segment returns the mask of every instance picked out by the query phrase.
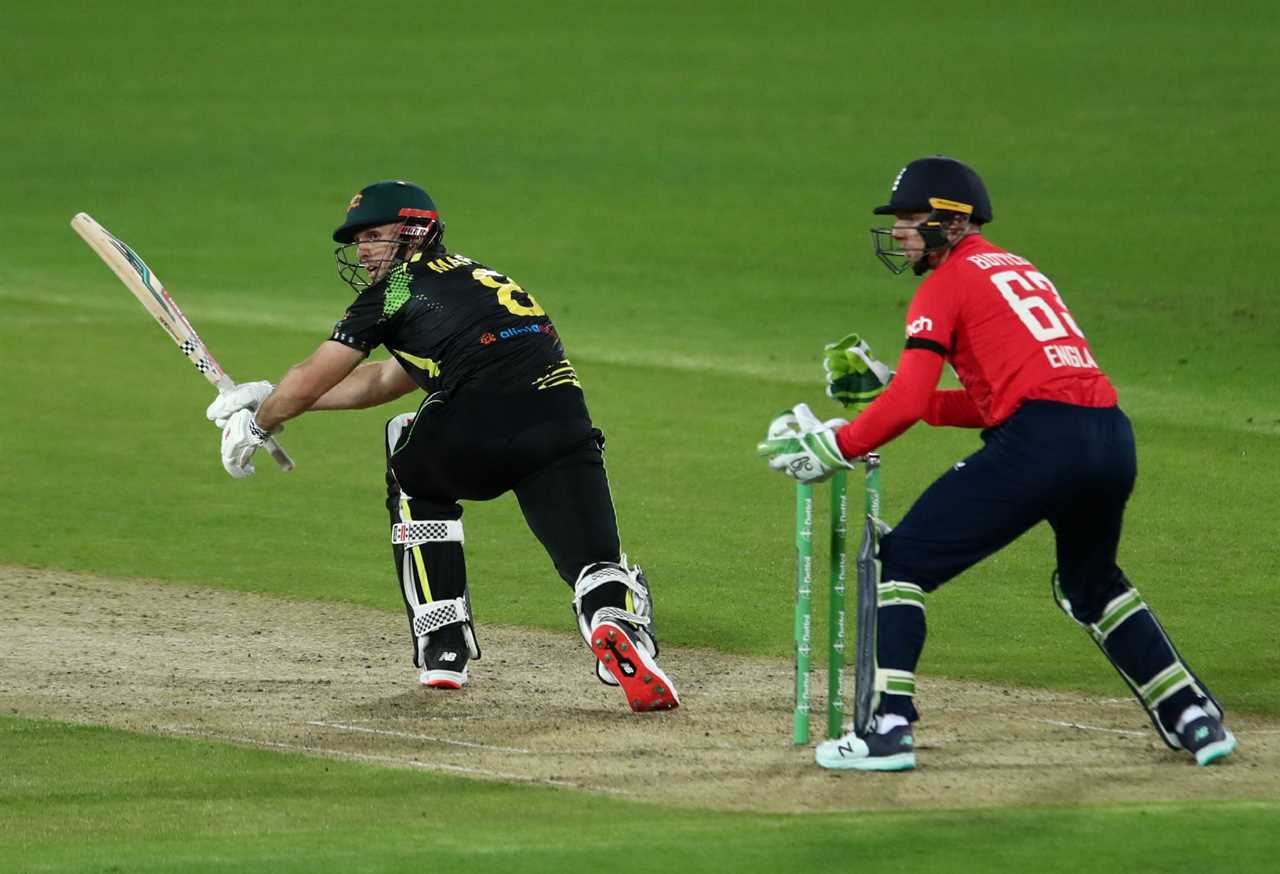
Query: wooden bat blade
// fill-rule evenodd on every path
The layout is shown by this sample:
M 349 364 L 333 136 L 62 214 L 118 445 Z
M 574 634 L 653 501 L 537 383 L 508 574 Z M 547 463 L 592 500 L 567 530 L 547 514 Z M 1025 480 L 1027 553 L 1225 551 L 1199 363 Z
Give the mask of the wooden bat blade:
M 208 350 L 203 341 L 151 269 L 131 247 L 113 235 L 86 213 L 82 212 L 71 218 L 71 227 L 116 275 L 169 335 L 200 373 L 223 394 L 236 385 Z M 291 471 L 294 466 L 293 461 L 274 438 L 268 438 L 263 444 L 283 471 Z

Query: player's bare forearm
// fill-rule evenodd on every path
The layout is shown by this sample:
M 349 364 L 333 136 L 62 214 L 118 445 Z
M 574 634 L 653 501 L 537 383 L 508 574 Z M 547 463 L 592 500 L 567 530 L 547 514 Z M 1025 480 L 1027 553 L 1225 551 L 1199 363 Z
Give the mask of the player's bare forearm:
M 328 392 L 344 380 L 356 367 L 364 357 L 364 353 L 335 342 L 324 342 L 309 358 L 290 369 L 256 412 L 255 418 L 260 428 L 270 430 L 308 410 Z
M 313 410 L 332 410 L 363 409 L 387 403 L 413 391 L 418 386 L 403 368 L 393 358 L 384 361 L 364 363 L 355 368 L 348 376 L 318 399 L 309 409 Z

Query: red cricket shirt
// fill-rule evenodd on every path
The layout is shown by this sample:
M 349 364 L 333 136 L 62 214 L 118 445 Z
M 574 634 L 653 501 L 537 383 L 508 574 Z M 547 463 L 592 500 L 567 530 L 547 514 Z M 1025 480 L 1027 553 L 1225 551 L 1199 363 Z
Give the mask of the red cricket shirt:
M 1114 388 L 1098 366 L 1085 337 L 1051 281 L 1027 260 L 997 247 L 977 234 L 958 242 L 944 262 L 927 276 L 914 294 L 906 319 L 907 344 L 890 387 L 859 416 L 837 432 L 837 441 L 846 458 L 864 454 L 893 439 L 921 418 L 932 424 L 988 428 L 1006 420 L 1026 400 L 1047 400 L 1087 407 L 1111 407 L 1118 401 Z M 936 391 L 944 360 L 952 365 L 964 390 Z

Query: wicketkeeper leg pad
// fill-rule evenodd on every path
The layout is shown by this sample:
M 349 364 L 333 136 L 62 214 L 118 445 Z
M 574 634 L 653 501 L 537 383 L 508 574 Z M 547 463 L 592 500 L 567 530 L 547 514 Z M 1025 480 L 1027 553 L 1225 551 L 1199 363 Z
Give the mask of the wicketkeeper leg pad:
M 926 634 L 924 590 L 915 583 L 898 580 L 881 581 L 882 565 L 878 558 L 879 539 L 891 530 L 874 516 L 867 515 L 857 562 L 858 590 L 854 714 L 854 731 L 861 735 L 871 730 L 873 716 L 877 713 L 894 713 L 912 722 L 919 718 L 914 706 L 916 685 L 914 671 L 924 644 Z
M 1121 591 L 1108 601 L 1094 622 L 1083 622 L 1073 613 L 1072 603 L 1063 589 L 1057 571 L 1052 578 L 1055 601 L 1070 617 L 1083 627 L 1113 665 L 1150 718 L 1160 737 L 1173 749 L 1181 749 L 1182 745 L 1174 729 L 1178 716 L 1187 706 L 1198 704 L 1219 721 L 1224 713 L 1217 701 L 1181 658 L 1167 634 L 1137 590 L 1117 571 Z

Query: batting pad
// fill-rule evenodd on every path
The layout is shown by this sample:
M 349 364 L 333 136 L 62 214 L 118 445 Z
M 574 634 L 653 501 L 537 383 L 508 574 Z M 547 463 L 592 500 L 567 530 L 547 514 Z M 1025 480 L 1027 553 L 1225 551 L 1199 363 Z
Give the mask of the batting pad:
M 468 621 L 470 617 L 465 597 L 450 599 L 436 600 L 424 605 L 415 605 L 412 624 L 414 634 L 419 637 L 424 637 L 439 628 Z

